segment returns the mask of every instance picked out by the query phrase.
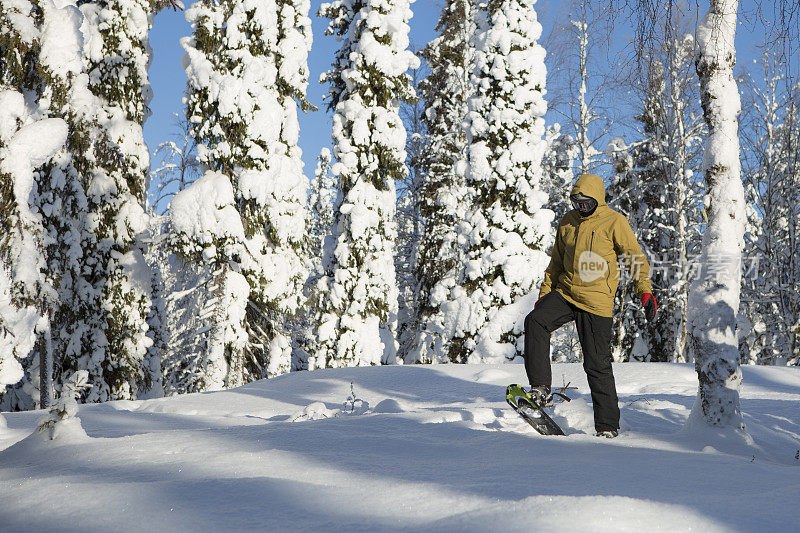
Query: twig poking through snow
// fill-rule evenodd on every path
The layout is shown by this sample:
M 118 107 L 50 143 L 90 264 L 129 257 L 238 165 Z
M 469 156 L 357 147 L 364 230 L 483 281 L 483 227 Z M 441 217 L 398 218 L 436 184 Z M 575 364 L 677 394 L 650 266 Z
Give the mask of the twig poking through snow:
M 353 382 L 351 380 L 351 392 L 343 404 L 342 414 L 362 414 L 369 409 L 369 402 L 357 397 L 354 388 Z

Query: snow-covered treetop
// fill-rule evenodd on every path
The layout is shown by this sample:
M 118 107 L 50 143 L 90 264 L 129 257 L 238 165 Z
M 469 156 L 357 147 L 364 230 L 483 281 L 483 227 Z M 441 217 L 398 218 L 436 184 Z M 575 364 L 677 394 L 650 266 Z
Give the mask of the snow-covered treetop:
M 263 168 L 264 147 L 276 144 L 280 136 L 283 110 L 272 88 L 276 86 L 278 73 L 273 57 L 263 52 L 275 48 L 278 38 L 277 7 L 274 0 L 259 1 L 247 0 L 241 2 L 212 3 L 199 1 L 186 11 L 186 18 L 194 30 L 194 36 L 184 38 L 180 41 L 186 53 L 182 61 L 187 75 L 190 94 L 203 95 L 187 102 L 189 120 L 194 126 L 194 136 L 199 140 L 198 159 L 211 169 L 231 172 L 235 167 L 250 168 Z
M 470 100 L 470 134 L 469 179 L 497 190 L 517 189 L 521 195 L 522 205 L 515 207 L 531 213 L 537 212 L 545 201 L 532 190 L 541 180 L 540 162 L 545 148 L 543 117 L 548 107 L 544 98 L 546 71 L 544 63 L 545 51 L 537 42 L 542 33 L 531 0 L 516 0 L 492 3 L 489 8 L 485 29 L 476 35 L 477 48 L 475 74 L 479 92 Z M 521 224 L 526 227 L 531 223 L 527 221 Z
M 332 84 L 330 108 L 334 108 L 344 90 L 352 91 L 352 85 L 365 83 L 364 72 L 371 67 L 384 76 L 376 77 L 384 86 L 377 86 L 364 95 L 365 100 L 378 99 L 413 99 L 413 92 L 406 80 L 392 80 L 398 77 L 406 77 L 407 70 L 419 67 L 419 60 L 409 48 L 409 21 L 412 15 L 410 1 L 376 0 L 339 0 L 321 5 L 319 13 L 331 19 L 326 34 L 336 36 L 337 40 L 346 42 L 337 54 L 333 69 L 322 76 L 321 80 L 330 79 Z

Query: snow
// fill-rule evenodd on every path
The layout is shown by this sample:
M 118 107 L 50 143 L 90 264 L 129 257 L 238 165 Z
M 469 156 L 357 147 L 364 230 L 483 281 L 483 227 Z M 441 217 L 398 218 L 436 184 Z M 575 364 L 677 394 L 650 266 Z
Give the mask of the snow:
M 20 381 L 24 375 L 23 369 L 16 357 L 26 357 L 33 348 L 36 339 L 35 330 L 37 323 L 40 319 L 40 315 L 34 307 L 19 307 L 12 302 L 12 280 L 5 268 L 0 268 L 0 393 L 4 392 L 6 387 Z
M 4 0 L 2 4 L 4 15 L 9 21 L 22 42 L 29 45 L 37 38 L 39 33 L 36 27 L 35 22 L 31 14 L 33 7 L 31 3 L 26 0 Z
M 21 93 L 15 90 L 4 89 L 0 91 L 0 139 L 5 143 L 18 131 L 18 120 L 22 119 L 26 113 L 24 97 Z
M 239 215 L 234 206 L 233 188 L 228 177 L 220 173 L 209 171 L 192 185 L 175 195 L 170 206 L 171 219 L 176 231 L 196 239 L 200 243 L 209 245 L 216 239 L 232 238 L 239 242 L 244 241 L 244 229 Z
M 0 153 L 0 171 L 12 175 L 14 179 L 14 194 L 20 214 L 20 218 L 25 222 L 31 222 L 34 217 L 29 207 L 31 191 L 34 185 L 34 170 L 46 162 L 65 144 L 67 137 L 67 124 L 61 119 L 55 117 L 36 121 L 21 128 L 7 141 L 7 145 Z
M 579 364 L 554 364 L 554 377 L 577 385 L 572 402 L 556 406 L 554 419 L 566 429 L 567 437 L 544 437 L 535 433 L 505 405 L 504 385 L 525 380 L 522 365 L 415 365 L 331 369 L 290 374 L 227 391 L 136 401 L 120 401 L 78 407 L 84 432 L 90 437 L 58 440 L 29 439 L 42 412 L 2 413 L 9 428 L 0 429 L 0 518 L 4 531 L 63 530 L 140 531 L 143 516 L 152 530 L 189 531 L 299 530 L 516 531 L 545 530 L 584 531 L 795 531 L 798 517 L 794 502 L 800 494 L 796 455 L 800 438 L 800 369 L 787 367 L 743 367 L 742 408 L 753 444 L 726 452 L 702 439 L 680 432 L 694 400 L 698 379 L 688 364 L 630 363 L 615 365 L 622 416 L 622 434 L 614 440 L 593 437 L 589 393 Z M 374 407 L 360 414 L 345 400 L 353 395 Z M 29 512 L 34 498 L 40 511 Z
M 84 71 L 84 65 L 82 55 L 84 43 L 84 37 L 81 31 L 83 18 L 79 10 L 69 2 L 60 2 L 56 3 L 51 0 L 45 0 L 41 5 L 44 15 L 44 23 L 41 32 L 41 46 L 40 59 L 50 70 L 52 74 L 58 77 L 65 78 L 69 75 L 75 75 Z

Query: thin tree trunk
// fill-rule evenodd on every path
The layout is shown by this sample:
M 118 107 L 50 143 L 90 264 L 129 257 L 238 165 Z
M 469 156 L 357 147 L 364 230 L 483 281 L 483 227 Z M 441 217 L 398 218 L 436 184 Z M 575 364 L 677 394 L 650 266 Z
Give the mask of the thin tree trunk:
M 589 140 L 588 129 L 590 121 L 590 111 L 586 102 L 588 70 L 587 72 L 588 52 L 588 40 L 586 14 L 586 8 L 585 3 L 581 3 L 580 36 L 580 67 L 579 65 L 581 83 L 579 91 L 580 120 L 579 129 L 579 144 L 581 152 L 581 174 L 588 173 L 591 161 L 591 141 Z
M 681 291 L 675 296 L 679 298 L 681 310 L 677 335 L 677 345 L 673 345 L 673 352 L 670 357 L 672 362 L 688 362 L 689 358 L 686 350 L 688 333 L 687 328 L 688 274 L 687 242 L 688 238 L 687 225 L 687 193 L 689 186 L 687 176 L 688 172 L 687 133 L 684 113 L 686 105 L 678 74 L 680 67 L 678 63 L 678 45 L 675 41 L 670 57 L 671 89 L 670 93 L 677 129 L 677 163 L 675 167 L 677 172 L 675 178 L 677 185 L 676 193 L 677 227 L 678 231 L 677 256 L 680 273 L 679 286 Z
M 40 356 L 39 366 L 40 376 L 40 409 L 47 409 L 53 405 L 53 354 L 51 337 L 51 333 L 48 326 L 48 330 L 44 334 Z

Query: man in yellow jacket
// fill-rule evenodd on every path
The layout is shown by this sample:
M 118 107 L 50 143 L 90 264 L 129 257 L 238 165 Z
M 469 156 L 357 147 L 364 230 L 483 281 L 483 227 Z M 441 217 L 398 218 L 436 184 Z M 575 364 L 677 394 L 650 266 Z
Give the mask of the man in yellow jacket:
M 595 428 L 598 436 L 617 437 L 619 428 L 619 411 L 610 350 L 612 323 L 613 299 L 618 286 L 620 268 L 618 257 L 628 266 L 635 285 L 636 294 L 640 297 L 648 320 L 654 320 L 658 306 L 652 294 L 649 265 L 626 218 L 606 205 L 604 186 L 601 177 L 583 173 L 576 182 L 570 196 L 574 209 L 565 215 L 559 225 L 549 264 L 534 309 L 525 319 L 525 367 L 531 387 L 531 395 L 541 403 L 549 402 L 551 381 L 550 354 L 550 337 L 552 332 L 568 322 L 575 320 L 594 409 Z

